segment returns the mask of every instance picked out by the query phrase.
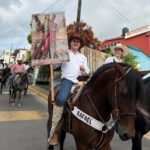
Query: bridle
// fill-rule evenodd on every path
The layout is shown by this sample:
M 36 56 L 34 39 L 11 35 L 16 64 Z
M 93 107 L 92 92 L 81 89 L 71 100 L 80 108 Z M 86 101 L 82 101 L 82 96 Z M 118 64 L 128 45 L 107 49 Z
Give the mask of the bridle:
M 112 113 L 113 113 L 114 120 L 116 123 L 119 119 L 120 121 L 120 116 L 131 116 L 136 117 L 136 113 L 125 112 L 121 113 L 120 112 L 119 108 L 118 107 L 117 92 L 117 83 L 123 79 L 131 70 L 133 68 L 129 67 L 131 68 L 128 68 L 124 75 L 118 78 L 118 75 L 117 77 L 115 81 L 114 80 L 115 88 L 115 99 L 114 97 L 115 103 L 115 108 L 114 108 Z

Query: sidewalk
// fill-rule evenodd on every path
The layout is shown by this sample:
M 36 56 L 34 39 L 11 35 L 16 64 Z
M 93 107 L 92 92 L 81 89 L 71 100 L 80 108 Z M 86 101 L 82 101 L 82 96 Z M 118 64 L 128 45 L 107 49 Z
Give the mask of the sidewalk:
M 46 100 L 48 100 L 49 91 L 43 88 L 38 85 L 32 86 L 34 85 L 31 85 L 27 88 L 29 88 L 29 90 L 35 93 L 39 96 Z

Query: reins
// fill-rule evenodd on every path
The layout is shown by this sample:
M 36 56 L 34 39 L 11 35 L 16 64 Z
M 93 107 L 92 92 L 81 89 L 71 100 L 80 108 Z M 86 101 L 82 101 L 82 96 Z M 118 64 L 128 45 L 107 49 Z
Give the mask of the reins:
M 113 113 L 115 117 L 115 122 L 120 119 L 120 116 L 124 116 L 122 115 L 127 116 L 132 116 L 136 117 L 136 113 L 132 113 L 128 112 L 120 113 L 120 109 L 119 111 L 118 107 L 117 92 L 117 82 L 121 81 L 131 70 L 132 68 L 131 67 L 129 68 L 128 69 L 123 76 L 122 76 L 118 78 L 118 75 L 117 77 L 115 81 L 114 80 L 115 88 L 115 107 L 113 111 Z

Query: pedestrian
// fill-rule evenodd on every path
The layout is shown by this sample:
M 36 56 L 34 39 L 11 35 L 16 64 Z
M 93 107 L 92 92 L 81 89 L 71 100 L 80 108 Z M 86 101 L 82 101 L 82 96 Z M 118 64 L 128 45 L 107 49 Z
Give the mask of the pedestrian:
M 87 58 L 82 54 L 78 51 L 84 46 L 84 41 L 80 34 L 78 33 L 74 33 L 69 37 L 68 41 L 69 45 L 69 53 L 70 61 L 62 64 L 61 67 L 62 76 L 61 77 L 61 86 L 57 98 L 56 96 L 56 101 L 53 105 L 53 109 L 52 124 L 50 134 L 48 141 L 50 145 L 54 145 L 58 144 L 58 133 L 55 132 L 55 128 L 60 119 L 62 115 L 63 109 L 63 107 L 67 100 L 70 93 L 72 86 L 78 82 L 77 77 L 83 74 L 84 73 L 89 74 L 90 71 L 87 65 Z
M 113 48 L 111 48 L 112 52 L 113 52 L 114 56 L 111 56 L 106 59 L 104 63 L 104 64 L 113 62 L 116 61 L 114 62 L 119 62 L 119 63 L 123 62 L 122 58 L 128 54 L 128 48 L 120 43 L 116 44 L 117 45 Z

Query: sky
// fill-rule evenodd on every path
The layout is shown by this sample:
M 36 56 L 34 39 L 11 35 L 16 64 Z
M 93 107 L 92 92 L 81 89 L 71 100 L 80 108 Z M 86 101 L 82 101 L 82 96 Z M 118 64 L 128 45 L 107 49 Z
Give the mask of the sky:
M 76 21 L 78 0 L 0 0 L 0 53 L 5 49 L 10 49 L 14 50 L 17 48 L 30 48 L 31 46 L 27 40 L 27 36 L 31 31 L 30 25 L 31 19 L 32 14 L 41 13 L 61 12 L 65 12 L 66 23 L 67 25 Z M 85 22 L 92 27 L 95 36 L 101 41 L 108 39 L 117 37 L 121 35 L 123 27 L 128 27 L 130 31 L 142 27 L 146 25 L 150 25 L 150 0 L 82 0 L 81 20 Z

